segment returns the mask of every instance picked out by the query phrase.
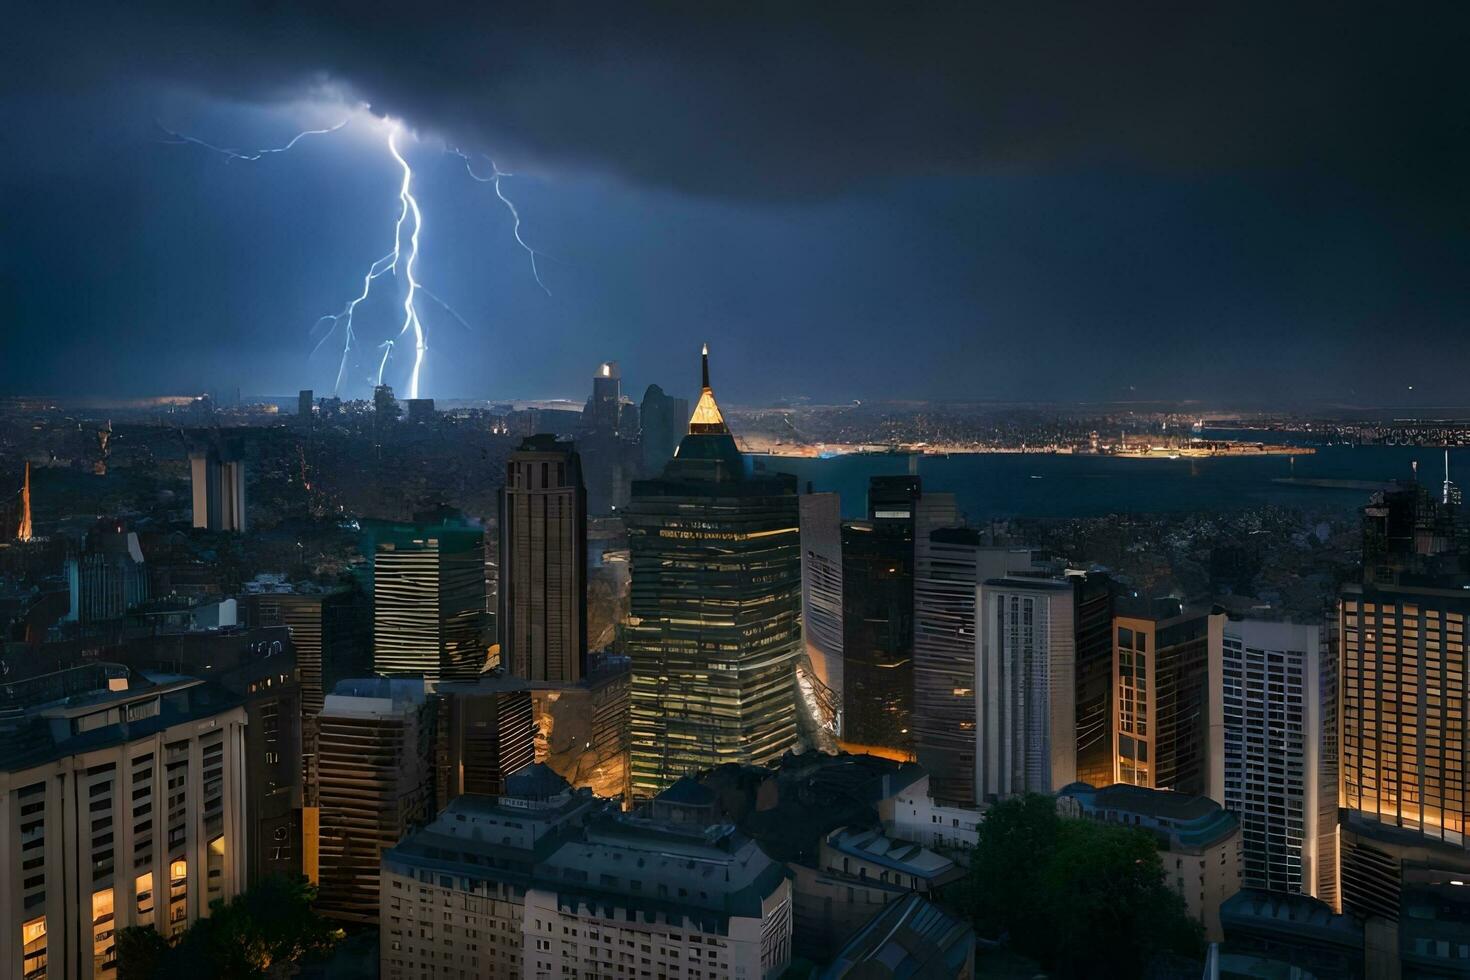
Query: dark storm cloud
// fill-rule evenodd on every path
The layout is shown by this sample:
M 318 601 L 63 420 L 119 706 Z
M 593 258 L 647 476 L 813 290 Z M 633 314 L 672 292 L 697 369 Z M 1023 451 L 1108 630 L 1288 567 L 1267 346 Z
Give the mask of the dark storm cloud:
M 1098 166 L 1221 173 L 1313 170 L 1350 179 L 1385 195 L 1415 199 L 1450 191 L 1464 205 L 1457 174 L 1467 161 L 1465 85 L 1460 59 L 1469 39 L 1465 5 L 1097 3 L 830 3 L 495 3 L 266 3 L 35 5 L 20 13 L 11 86 L 95 88 L 148 79 L 255 101 L 292 97 L 323 79 L 345 84 L 380 111 L 469 145 L 662 186 L 727 196 L 778 197 L 846 189 L 869 178 Z

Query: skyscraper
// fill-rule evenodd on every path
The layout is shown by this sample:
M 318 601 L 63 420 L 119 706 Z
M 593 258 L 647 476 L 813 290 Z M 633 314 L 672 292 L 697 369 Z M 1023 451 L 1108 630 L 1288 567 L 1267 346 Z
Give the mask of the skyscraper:
M 372 556 L 371 579 L 373 598 L 373 663 L 376 674 L 421 677 L 429 681 L 475 679 L 485 664 L 486 648 L 483 635 L 486 601 L 483 531 L 456 514 L 422 515 L 416 523 L 364 522 L 364 527 Z
M 499 497 L 499 561 L 498 626 L 502 663 L 512 675 L 536 681 L 577 682 L 586 674 L 587 618 L 587 507 L 579 457 L 571 442 L 559 442 L 551 434 L 528 437 L 508 459 L 506 480 Z
M 64 566 L 68 584 L 70 600 L 66 619 L 85 626 L 122 618 L 129 609 L 148 599 L 149 581 L 137 533 L 126 530 L 121 522 L 100 522 L 86 536 L 82 548 L 68 555 Z
M 641 473 L 646 476 L 657 476 L 671 458 L 686 431 L 689 409 L 687 399 L 668 396 L 658 384 L 650 384 L 645 392 L 640 409 L 640 439 Z
M 343 681 L 327 696 L 320 720 L 320 909 L 329 916 L 353 922 L 377 923 L 379 907 L 380 858 L 383 851 L 395 845 L 410 826 L 428 819 L 433 807 L 434 704 L 426 698 L 422 680 L 374 678 Z
M 314 392 L 310 389 L 300 389 L 298 395 L 297 424 L 303 427 L 309 427 L 313 419 Z
M 800 541 L 795 480 L 789 476 L 749 473 L 716 403 L 709 382 L 706 351 L 701 396 L 679 450 L 660 478 L 636 482 L 626 517 L 632 558 L 631 612 L 627 643 L 632 666 L 631 743 L 633 796 L 649 798 L 687 772 L 728 762 L 764 763 L 778 758 L 795 741 L 795 662 L 800 650 Z
M 1323 795 L 1335 802 L 1337 786 L 1324 783 L 1321 756 L 1324 707 L 1322 676 L 1323 633 L 1321 626 L 1212 617 L 1210 631 L 1210 683 L 1222 708 L 1218 734 L 1211 738 L 1211 797 L 1236 814 L 1242 825 L 1243 887 L 1304 894 L 1333 903 L 1336 891 L 1336 859 L 1321 861 L 1319 837 L 1336 835 L 1335 805 L 1323 807 Z M 1330 823 L 1322 820 L 1324 810 L 1334 816 Z
M 910 725 L 913 702 L 914 584 L 915 540 L 933 529 L 958 523 L 953 494 L 924 494 L 918 476 L 876 476 L 869 479 L 868 521 L 845 524 L 842 532 L 843 589 L 843 741 L 852 745 L 905 752 L 912 748 Z
M 1198 795 L 1208 794 L 1211 785 L 1209 746 L 1211 719 L 1211 693 L 1209 689 L 1209 634 L 1211 618 L 1224 616 L 1205 610 L 1181 610 L 1177 602 L 1168 599 L 1158 603 L 1135 603 L 1114 615 L 1114 668 L 1116 701 L 1113 711 L 1115 738 L 1115 782 Z
M 1053 793 L 1076 781 L 1076 644 L 1073 585 L 1058 579 L 1012 577 L 986 580 L 978 587 L 975 678 L 976 794 L 979 800 L 991 801 L 1025 793 Z
M 244 464 L 235 453 L 215 447 L 190 452 L 193 527 L 215 531 L 242 532 L 246 531 L 246 516 Z
M 916 543 L 914 638 L 914 707 L 912 729 L 917 760 L 930 772 L 931 795 L 939 800 L 973 807 L 977 801 L 975 790 L 976 712 L 975 689 L 977 588 L 982 582 L 1033 567 L 1033 553 L 1028 549 L 986 545 L 984 533 L 969 527 L 935 529 Z
M 842 645 L 843 637 L 841 529 L 840 498 L 836 493 L 808 493 L 800 496 L 799 507 L 802 583 L 803 653 L 797 668 L 799 691 L 814 724 L 838 739 L 842 734 Z

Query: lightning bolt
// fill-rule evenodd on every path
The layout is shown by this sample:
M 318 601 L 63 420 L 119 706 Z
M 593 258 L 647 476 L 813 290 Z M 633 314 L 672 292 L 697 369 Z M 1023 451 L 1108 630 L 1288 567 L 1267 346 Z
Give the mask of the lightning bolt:
M 364 275 L 361 293 L 347 302 L 340 312 L 319 317 L 308 333 L 313 336 L 327 326 L 312 348 L 313 355 L 341 330 L 343 346 L 333 391 L 339 393 L 358 340 L 353 321 L 358 306 L 368 299 L 375 281 L 390 271 L 406 283 L 402 305 L 403 322 L 395 337 L 378 346 L 384 351 L 377 370 L 377 384 L 382 385 L 387 364 L 398 339 L 412 332 L 415 353 L 409 381 L 408 398 L 419 398 L 421 372 L 427 350 L 426 331 L 416 302 L 421 293 L 466 329 L 472 329 L 463 316 L 417 280 L 417 264 L 423 220 L 421 210 L 413 191 L 413 170 L 397 145 L 402 126 L 397 120 L 384 120 L 387 125 L 387 149 L 403 173 L 399 191 L 400 210 L 395 224 L 392 250 L 370 264 Z M 307 137 L 335 133 L 350 122 L 346 119 L 328 128 L 303 130 L 282 145 L 255 150 L 227 147 L 169 129 L 158 122 L 165 144 L 198 146 L 225 157 L 227 161 L 258 161 L 269 155 L 286 153 Z M 550 296 L 536 263 L 540 254 L 522 237 L 519 210 L 502 188 L 501 179 L 512 175 L 499 169 L 487 155 L 492 170 L 488 177 L 476 173 L 469 156 L 445 144 L 445 150 L 461 157 L 470 176 L 478 182 L 492 184 L 496 194 L 513 217 L 513 233 L 518 245 L 528 253 L 535 281 Z M 406 250 L 404 246 L 405 226 L 411 220 Z
M 511 172 L 501 171 L 491 158 L 485 157 L 491 168 L 491 175 L 483 176 L 476 173 L 469 156 L 457 148 L 446 145 L 445 150 L 461 158 L 470 177 L 480 183 L 490 183 L 499 199 L 508 209 L 513 219 L 513 233 L 517 242 L 529 255 L 532 272 L 539 287 L 550 297 L 551 293 L 545 284 L 539 272 L 537 261 L 539 253 L 526 242 L 521 233 L 521 220 L 517 207 L 502 189 L 501 178 L 513 176 Z
M 282 146 L 249 151 L 215 145 L 199 138 L 179 133 L 163 126 L 161 122 L 155 120 L 157 126 L 167 137 L 159 142 L 172 145 L 192 144 L 208 149 L 224 156 L 229 160 L 257 161 L 268 155 L 287 152 L 305 137 L 316 135 L 325 135 L 336 132 L 346 126 L 349 120 L 345 118 L 342 122 L 327 128 L 302 131 Z
M 378 346 L 384 351 L 377 374 L 376 385 L 380 387 L 383 385 L 383 378 L 387 363 L 394 346 L 394 341 L 391 339 Z
M 395 252 L 401 252 L 401 241 L 404 222 L 412 214 L 413 223 L 409 238 L 409 252 L 403 266 L 407 287 L 403 303 L 404 321 L 398 335 L 402 336 L 412 329 L 415 343 L 415 354 L 410 378 L 409 399 L 418 399 L 420 374 L 426 349 L 425 333 L 415 305 L 415 297 L 418 287 L 414 274 L 419 248 L 419 238 L 422 225 L 421 213 L 411 188 L 413 174 L 411 168 L 399 151 L 396 143 L 399 128 L 396 124 L 389 132 L 388 145 L 390 152 L 403 170 L 403 179 L 400 188 L 401 211 L 395 231 Z M 396 276 L 399 263 L 395 257 L 394 269 Z

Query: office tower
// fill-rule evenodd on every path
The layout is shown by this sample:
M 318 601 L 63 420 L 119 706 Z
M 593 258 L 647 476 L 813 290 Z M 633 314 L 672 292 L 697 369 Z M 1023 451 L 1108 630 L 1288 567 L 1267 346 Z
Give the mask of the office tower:
M 431 398 L 406 399 L 407 411 L 407 418 L 410 423 L 428 423 L 433 422 L 436 416 L 435 401 Z
M 436 771 L 436 799 L 439 805 L 466 794 L 495 796 L 504 792 L 507 777 L 535 761 L 535 728 L 532 689 L 521 679 L 486 676 L 476 682 L 446 683 L 438 688 Z
M 918 476 L 875 476 L 869 480 L 868 521 L 844 524 L 842 539 L 844 624 L 843 633 L 843 742 L 886 751 L 908 752 L 912 747 L 910 727 L 913 699 L 914 584 L 915 540 L 937 528 L 958 524 L 953 494 L 924 494 Z
M 656 384 L 650 384 L 645 392 L 640 409 L 640 439 L 641 473 L 646 476 L 657 476 L 672 457 L 686 430 L 689 411 L 687 399 L 670 397 Z
M 375 416 L 375 421 L 380 424 L 388 422 L 397 421 L 401 416 L 402 410 L 390 385 L 380 384 L 375 387 L 373 400 Z
M 417 676 L 429 681 L 475 679 L 483 668 L 487 650 L 483 635 L 486 601 L 483 530 L 456 513 L 420 515 L 414 523 L 363 522 L 372 557 L 371 579 L 373 598 L 373 671 L 384 676 Z
M 797 666 L 798 689 L 807 712 L 816 726 L 837 738 L 842 737 L 842 652 L 843 630 L 842 553 L 840 498 L 836 493 L 808 493 L 799 498 L 799 513 L 802 589 L 803 654 Z
M 320 718 L 319 763 L 320 834 L 319 857 L 320 879 L 319 906 L 324 914 L 346 921 L 376 924 L 379 905 L 379 876 L 381 853 L 396 844 L 407 830 L 432 815 L 433 798 L 434 709 L 419 679 L 374 678 L 342 681 L 327 698 Z
M 549 434 L 527 437 L 507 461 L 506 481 L 499 494 L 499 585 L 497 626 L 501 645 L 501 663 L 512 675 L 530 680 L 575 683 L 586 674 L 587 627 L 587 506 L 579 456 L 570 442 L 561 442 Z
M 967 806 L 975 806 L 975 729 L 976 719 L 975 680 L 976 646 L 975 617 L 977 586 L 986 580 L 1033 568 L 1033 555 L 1029 549 L 989 546 L 982 531 L 963 527 L 936 529 L 916 542 L 914 613 L 914 707 L 912 729 L 917 760 L 930 772 L 934 798 Z
M 593 379 L 593 392 L 586 405 L 583 426 L 589 433 L 618 434 L 621 408 L 621 378 L 616 361 L 601 363 Z
M 1336 787 L 1323 787 L 1319 752 L 1323 722 L 1321 672 L 1322 629 L 1318 626 L 1212 617 L 1210 627 L 1210 687 L 1221 706 L 1218 734 L 1211 735 L 1210 795 L 1239 817 L 1242 830 L 1243 886 L 1319 897 L 1336 894 L 1336 866 L 1319 867 L 1319 834 L 1334 835 L 1336 820 L 1325 826 L 1319 824 L 1323 792 L 1336 799 Z
M 536 883 L 525 891 L 523 918 L 523 976 L 562 977 L 585 971 L 587 964 L 633 963 L 653 976 L 692 975 L 696 968 L 709 977 L 778 978 L 790 963 L 792 939 L 791 887 L 784 866 L 766 855 L 757 844 L 728 825 L 706 828 L 611 815 L 587 823 L 577 840 L 557 848 L 536 866 Z
M 308 771 L 303 764 L 304 723 L 301 685 L 290 631 L 280 626 L 254 629 L 228 624 L 211 628 L 154 629 L 149 635 L 130 638 L 107 654 L 135 671 L 205 678 L 244 701 L 246 717 L 243 759 L 243 806 L 231 818 L 243 822 L 246 881 L 252 884 L 272 874 L 315 875 L 310 863 L 317 841 L 304 831 Z
M 1113 781 L 1114 766 L 1112 709 L 1113 695 L 1113 633 L 1114 589 L 1111 579 L 1102 572 L 1068 569 L 1066 575 L 1074 590 L 1074 628 L 1076 632 L 1076 714 L 1077 779 L 1095 785 L 1107 785 Z
M 139 674 L 117 664 L 96 662 L 26 679 L 8 678 L 0 697 L 0 915 L 0 978 L 110 978 L 117 975 L 115 933 L 130 926 L 151 926 L 163 937 L 175 936 L 206 914 L 213 899 L 228 899 L 244 888 L 247 844 L 241 819 L 245 777 L 241 767 L 247 717 L 237 697 L 196 678 Z
M 637 482 L 626 516 L 632 560 L 631 615 L 626 640 L 632 671 L 630 732 L 633 796 L 648 798 L 688 772 L 728 762 L 764 763 L 780 757 L 795 740 L 795 662 L 800 650 L 800 542 L 794 477 L 749 473 L 709 387 L 708 354 L 704 354 L 702 394 L 691 419 L 690 430 L 660 478 Z
M 1237 817 L 1207 797 L 1129 785 L 1115 785 L 1099 788 L 1076 782 L 1062 789 L 1058 794 L 1058 811 L 1062 816 L 1111 822 L 1151 832 L 1155 836 L 1164 873 L 1164 884 L 1182 896 L 1189 915 L 1203 923 L 1207 940 L 1215 943 L 1222 939 L 1220 907 L 1240 890 L 1242 877 L 1242 840 Z
M 1207 610 L 1181 610 L 1177 602 L 1166 600 L 1156 603 L 1125 604 L 1114 617 L 1114 664 L 1117 699 L 1113 712 L 1115 737 L 1115 782 L 1200 795 L 1210 792 L 1209 751 L 1211 697 L 1208 685 L 1209 622 L 1213 614 Z
M 297 422 L 304 427 L 309 427 L 313 419 L 313 410 L 314 394 L 311 389 L 301 389 L 298 395 Z
M 304 806 L 316 808 L 318 720 L 326 695 L 340 680 L 368 675 L 372 672 L 371 606 L 363 593 L 355 588 L 323 589 L 312 585 L 283 586 L 278 589 L 240 597 L 240 615 L 244 624 L 257 629 L 275 626 L 288 627 L 296 654 L 296 667 L 301 693 L 302 731 L 302 767 L 305 783 Z
M 1394 490 L 1375 492 L 1362 513 L 1362 552 L 1364 581 L 1370 584 L 1442 584 L 1444 577 L 1465 574 L 1465 527 L 1456 518 L 1458 508 L 1453 504 L 1444 504 L 1422 484 L 1401 482 Z
M 81 550 L 67 555 L 65 566 L 70 598 L 66 620 L 86 626 L 122 618 L 128 610 L 147 600 L 149 592 L 148 576 L 137 534 L 126 530 L 120 522 L 101 522 L 87 534 Z
M 1066 580 L 1015 578 L 989 579 L 978 586 L 975 679 L 976 797 L 990 802 L 1025 793 L 1052 793 L 1076 780 L 1076 644 L 1073 585 Z
M 295 650 L 304 712 L 313 718 L 320 713 L 327 693 L 341 680 L 369 675 L 372 671 L 372 612 L 367 597 L 355 587 L 325 588 L 307 583 L 297 585 L 283 584 L 276 587 L 238 597 L 241 622 L 253 628 L 288 627 Z
M 577 828 L 607 806 L 586 790 L 574 790 L 545 765 L 526 765 L 507 779 L 504 791 L 493 796 L 466 796 L 453 800 L 431 823 L 406 835 L 402 841 L 382 855 L 381 964 L 384 978 L 412 978 L 451 968 L 475 977 L 522 977 L 526 891 L 537 883 L 537 864 L 558 847 L 576 838 Z M 444 909 L 455 909 L 454 933 L 445 929 Z
M 193 528 L 242 533 L 246 530 L 245 464 L 236 453 L 215 447 L 190 452 Z

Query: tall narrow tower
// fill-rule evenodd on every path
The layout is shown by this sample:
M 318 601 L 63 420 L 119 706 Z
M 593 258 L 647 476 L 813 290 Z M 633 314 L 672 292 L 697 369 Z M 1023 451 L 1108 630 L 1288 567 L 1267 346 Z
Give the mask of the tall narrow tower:
M 28 460 L 25 464 L 23 484 L 21 492 L 21 514 L 16 536 L 18 541 L 27 542 L 32 539 L 33 534 L 31 514 L 30 475 L 30 464 Z M 1447 480 L 1445 486 L 1449 485 Z

